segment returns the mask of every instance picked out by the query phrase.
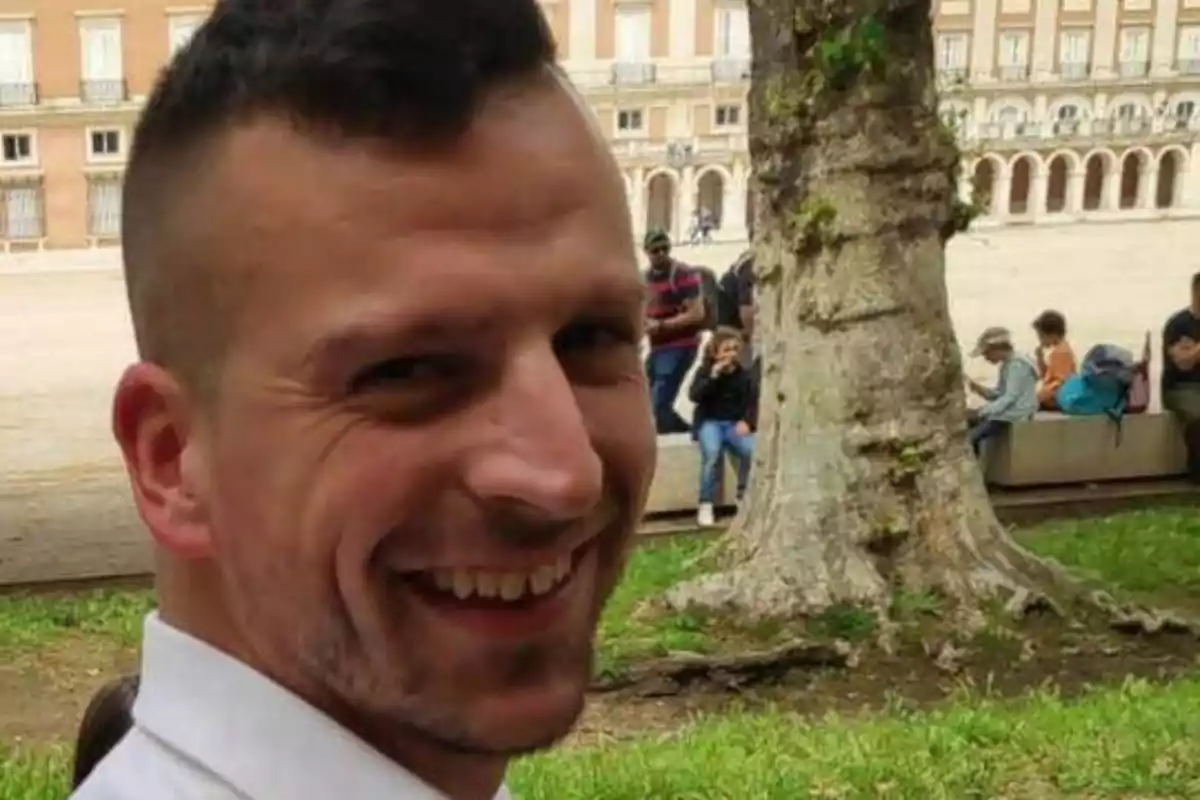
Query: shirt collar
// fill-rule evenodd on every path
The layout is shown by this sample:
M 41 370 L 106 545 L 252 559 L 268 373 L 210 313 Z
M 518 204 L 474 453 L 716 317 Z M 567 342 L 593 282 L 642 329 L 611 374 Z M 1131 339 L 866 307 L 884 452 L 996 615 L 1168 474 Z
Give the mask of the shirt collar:
M 239 661 L 168 624 L 152 612 L 145 621 L 141 681 L 133 713 L 136 726 L 187 756 L 252 800 L 281 797 L 291 800 L 328 800 L 340 797 L 358 800 L 446 800 L 445 796 L 390 760 L 294 694 Z M 494 800 L 510 800 L 503 787 Z

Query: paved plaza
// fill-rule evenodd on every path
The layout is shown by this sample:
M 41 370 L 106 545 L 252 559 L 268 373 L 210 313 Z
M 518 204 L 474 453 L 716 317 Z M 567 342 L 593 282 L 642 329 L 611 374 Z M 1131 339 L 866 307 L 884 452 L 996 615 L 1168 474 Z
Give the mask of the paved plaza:
M 0 511 L 0 583 L 145 566 L 144 538 L 134 525 L 123 474 L 107 428 L 111 387 L 133 352 L 116 250 L 80 253 L 51 253 L 0 260 Z M 1039 311 L 1053 306 L 1066 314 L 1078 353 L 1101 340 L 1136 349 L 1148 329 L 1157 334 L 1166 316 L 1187 303 L 1190 274 L 1200 268 L 1200 221 L 1004 229 L 959 237 L 950 248 L 948 274 L 953 318 L 961 340 L 968 342 L 987 325 L 1002 324 L 1012 327 L 1025 348 L 1034 344 L 1029 324 Z M 683 259 L 722 269 L 739 253 L 736 245 L 713 245 L 678 251 Z M 974 378 L 990 379 L 988 367 L 977 361 L 967 365 Z

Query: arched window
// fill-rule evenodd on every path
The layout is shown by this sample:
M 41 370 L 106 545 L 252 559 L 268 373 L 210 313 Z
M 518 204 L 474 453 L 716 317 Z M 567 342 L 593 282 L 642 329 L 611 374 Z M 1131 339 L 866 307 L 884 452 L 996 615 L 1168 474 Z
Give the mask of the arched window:
M 1080 114 L 1079 108 L 1076 105 L 1068 103 L 1058 107 L 1054 124 L 1054 133 L 1057 135 L 1070 135 L 1075 133 L 1078 129 Z
M 1187 130 L 1195 114 L 1195 103 L 1189 99 L 1176 104 L 1175 108 L 1170 120 L 1171 127 L 1175 130 Z

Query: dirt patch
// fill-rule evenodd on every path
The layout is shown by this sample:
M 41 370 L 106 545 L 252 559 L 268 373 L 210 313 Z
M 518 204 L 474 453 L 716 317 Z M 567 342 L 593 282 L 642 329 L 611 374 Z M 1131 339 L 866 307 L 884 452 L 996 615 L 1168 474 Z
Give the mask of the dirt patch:
M 955 648 L 958 654 L 952 663 L 937 658 L 946 644 L 935 640 L 908 641 L 890 655 L 873 646 L 864 647 L 853 667 L 843 668 L 792 669 L 770 681 L 734 690 L 727 680 L 701 680 L 671 688 L 660 679 L 595 696 L 583 721 L 570 743 L 577 745 L 625 739 L 634 731 L 665 733 L 685 725 L 701 712 L 717 713 L 771 707 L 817 716 L 830 712 L 853 715 L 901 706 L 911 709 L 931 708 L 949 702 L 965 690 L 998 698 L 1015 698 L 1039 689 L 1052 689 L 1069 698 L 1090 687 L 1118 684 L 1130 677 L 1162 682 L 1193 674 L 1200 659 L 1200 640 L 1192 633 L 1177 633 L 1130 636 L 1082 626 L 1064 626 L 1059 620 L 1030 620 L 1019 632 L 991 631 Z
M 137 654 L 135 650 L 118 647 L 104 638 L 79 634 L 67 636 L 33 653 L 19 655 L 0 665 L 0 742 L 31 744 L 68 741 L 73 738 L 82 714 L 92 694 L 111 677 L 137 670 Z
M 704 713 L 719 713 L 772 706 L 815 716 L 832 711 L 852 715 L 891 707 L 928 708 L 948 702 L 965 689 L 998 697 L 1016 697 L 1041 687 L 1054 688 L 1069 697 L 1090 686 L 1119 683 L 1131 676 L 1162 682 L 1193 673 L 1200 660 L 1200 639 L 1187 633 L 1138 636 L 1103 633 L 1032 620 L 1019 638 L 986 633 L 966 646 L 952 671 L 938 666 L 927 642 L 910 642 L 890 656 L 872 648 L 863 649 L 854 668 L 791 669 L 767 682 L 737 690 L 702 681 L 672 693 L 658 683 L 647 698 L 645 686 L 591 695 L 587 711 L 566 746 L 579 747 L 672 733 Z M 107 679 L 137 670 L 137 650 L 118 647 L 104 638 L 77 634 L 0 665 L 0 741 L 37 744 L 70 741 L 89 698 Z

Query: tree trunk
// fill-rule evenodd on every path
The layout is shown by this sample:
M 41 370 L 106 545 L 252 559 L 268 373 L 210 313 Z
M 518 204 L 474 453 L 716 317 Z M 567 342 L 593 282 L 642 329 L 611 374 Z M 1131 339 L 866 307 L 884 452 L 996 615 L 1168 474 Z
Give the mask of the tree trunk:
M 748 0 L 755 63 L 750 100 L 751 152 L 758 195 L 756 219 L 757 321 L 764 367 L 756 462 L 747 504 L 727 537 L 728 570 L 674 589 L 668 600 L 675 606 L 722 608 L 753 617 L 814 614 L 838 602 L 886 609 L 895 590 L 931 591 L 972 610 L 989 597 L 1040 596 L 1062 580 L 1059 571 L 1020 548 L 995 518 L 975 459 L 967 446 L 962 364 L 949 315 L 943 247 L 964 218 L 957 202 L 958 150 L 937 115 L 929 0 Z

